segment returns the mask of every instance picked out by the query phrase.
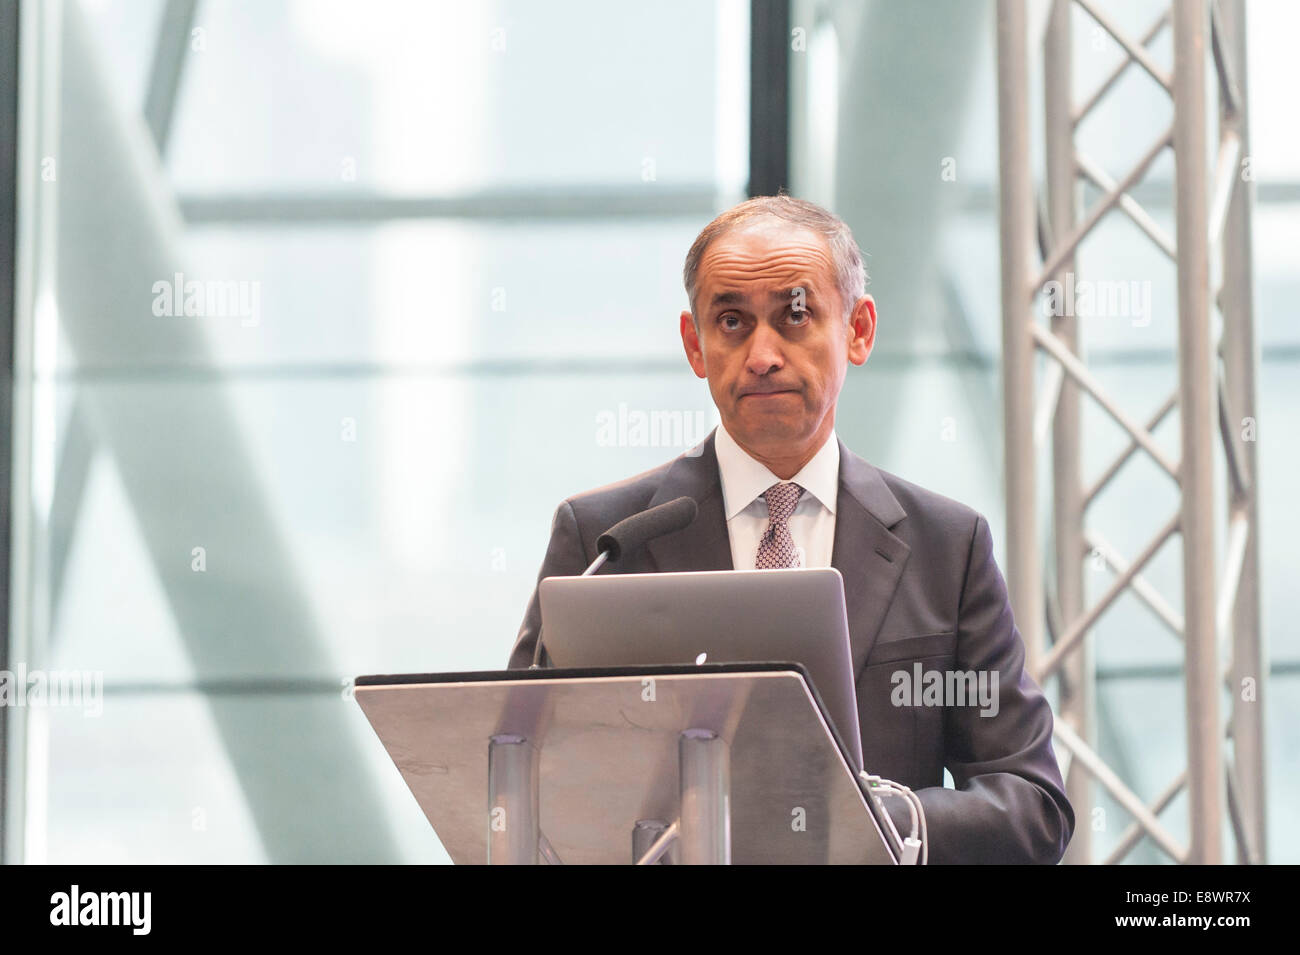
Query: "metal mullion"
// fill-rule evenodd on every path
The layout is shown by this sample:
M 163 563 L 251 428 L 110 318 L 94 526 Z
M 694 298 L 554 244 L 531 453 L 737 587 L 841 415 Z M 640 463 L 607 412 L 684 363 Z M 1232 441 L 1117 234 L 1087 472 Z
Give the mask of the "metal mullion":
M 375 192 L 244 193 L 203 195 L 193 194 L 179 196 L 178 203 L 186 226 L 256 224 L 279 228 L 340 223 L 381 224 L 399 220 L 464 220 L 502 222 L 643 218 L 695 217 L 715 214 L 717 189 L 711 184 L 672 186 L 664 185 L 651 191 L 611 185 L 568 189 L 494 187 L 452 195 L 386 195 Z
M 790 187 L 790 41 L 791 19 L 790 0 L 750 0 L 750 153 L 747 191 L 749 196 L 774 195 L 781 189 Z

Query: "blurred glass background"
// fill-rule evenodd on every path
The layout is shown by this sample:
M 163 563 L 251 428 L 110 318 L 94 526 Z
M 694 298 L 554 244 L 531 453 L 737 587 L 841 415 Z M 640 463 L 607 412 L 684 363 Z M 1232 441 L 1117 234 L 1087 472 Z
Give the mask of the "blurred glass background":
M 19 256 L 30 264 L 29 387 L 15 398 L 15 507 L 31 522 L 15 548 L 9 659 L 52 670 L 103 671 L 103 714 L 48 707 L 6 725 L 8 860 L 64 862 L 435 862 L 447 857 L 349 692 L 354 675 L 503 667 L 538 572 L 555 506 L 566 496 L 653 467 L 697 442 L 717 420 L 705 384 L 689 373 L 677 334 L 683 258 L 698 230 L 745 194 L 750 164 L 750 5 L 746 2 L 597 3 L 70 0 L 23 5 L 20 99 L 26 139 Z M 876 353 L 847 379 L 837 433 L 870 462 L 985 512 L 1003 557 L 994 5 L 951 0 L 920 3 L 794 0 L 790 98 L 790 192 L 830 206 L 850 223 L 865 253 L 881 320 Z M 1300 815 L 1285 795 L 1300 779 L 1300 640 L 1294 625 L 1297 504 L 1286 489 L 1300 460 L 1288 440 L 1300 401 L 1300 139 L 1291 120 L 1300 7 L 1254 0 L 1247 7 L 1254 173 L 1264 627 L 1273 668 L 1268 722 L 1271 861 L 1300 861 Z M 1180 646 L 1128 595 L 1095 626 L 1101 754 L 1149 801 L 1185 762 Z M 1150 323 L 1104 319 L 1082 326 L 1091 368 L 1129 407 L 1153 410 L 1177 379 L 1174 271 L 1130 223 L 1114 215 L 1078 260 L 1080 275 L 1152 282 Z M 1080 137 L 1112 173 L 1133 162 L 1169 109 L 1147 78 L 1134 69 Z M 1133 554 L 1176 498 L 1157 468 L 1136 462 L 1089 515 L 1122 552 Z M 1121 55 L 1084 17 L 1076 29 L 1075 90 L 1094 87 Z M 1128 440 L 1093 404 L 1084 402 L 1084 473 L 1097 473 Z M 599 423 L 658 412 L 680 419 L 681 431 L 659 441 L 605 440 Z M 194 280 L 229 293 L 209 315 L 166 314 L 176 288 Z M 1171 232 L 1171 163 L 1166 156 L 1138 195 Z M 1167 548 L 1146 574 L 1176 607 L 1182 599 L 1179 549 Z M 1139 33 L 1158 5 L 1116 4 L 1115 19 Z M 1104 853 L 1128 819 L 1099 793 L 1111 825 L 1093 836 Z M 1187 826 L 1181 796 L 1162 817 L 1175 834 Z M 1178 448 L 1176 417 L 1155 432 L 1164 447 Z M 1114 577 L 1094 568 L 1086 584 L 1095 599 Z M 1145 845 L 1130 860 L 1165 861 Z M 1168 33 L 1151 54 L 1168 61 Z

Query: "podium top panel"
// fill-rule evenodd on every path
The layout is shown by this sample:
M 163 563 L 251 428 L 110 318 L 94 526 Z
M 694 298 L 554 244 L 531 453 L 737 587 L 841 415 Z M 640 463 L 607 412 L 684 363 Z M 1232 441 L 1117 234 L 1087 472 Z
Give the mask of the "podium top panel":
M 737 863 L 895 863 L 881 828 L 880 808 L 867 801 L 799 666 L 773 663 L 510 671 L 361 677 L 356 682 L 356 699 L 454 862 L 461 864 L 486 862 L 491 807 L 488 803 L 488 750 L 491 737 L 506 734 L 528 738 L 537 753 L 540 828 L 563 863 L 624 864 L 632 861 L 632 834 L 638 820 L 674 821 L 678 815 L 678 738 L 685 729 L 713 730 L 729 744 L 731 771 L 732 860 Z

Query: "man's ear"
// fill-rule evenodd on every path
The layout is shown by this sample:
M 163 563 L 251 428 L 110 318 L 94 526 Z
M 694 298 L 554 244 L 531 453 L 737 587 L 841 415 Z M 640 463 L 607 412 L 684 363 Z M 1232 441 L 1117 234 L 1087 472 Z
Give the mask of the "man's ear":
M 680 331 L 685 352 L 692 369 L 699 379 L 707 378 L 701 344 L 693 322 L 692 313 L 688 311 L 682 311 L 680 318 Z
M 866 362 L 874 346 L 877 322 L 877 317 L 874 299 L 869 295 L 864 295 L 855 305 L 849 321 L 848 360 L 857 366 Z

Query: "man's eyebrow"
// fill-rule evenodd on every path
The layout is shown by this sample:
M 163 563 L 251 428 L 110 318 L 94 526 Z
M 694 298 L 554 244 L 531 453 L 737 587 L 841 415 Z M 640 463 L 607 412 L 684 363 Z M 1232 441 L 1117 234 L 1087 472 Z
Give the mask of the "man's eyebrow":
M 748 300 L 748 296 L 738 291 L 725 291 L 714 294 L 710 304 L 715 306 L 722 304 L 735 304 L 744 302 Z
M 810 300 L 816 297 L 810 285 L 796 285 L 787 290 L 774 290 L 769 295 L 769 300 L 776 302 L 786 301 L 795 297 L 796 289 L 802 290 L 804 300 Z M 733 290 L 717 292 L 710 301 L 711 306 L 743 303 L 749 301 L 749 296 L 742 292 Z

